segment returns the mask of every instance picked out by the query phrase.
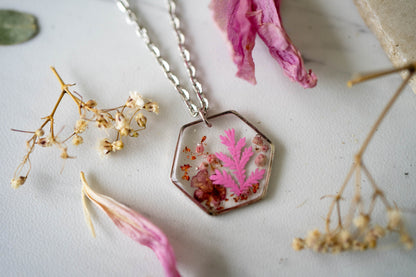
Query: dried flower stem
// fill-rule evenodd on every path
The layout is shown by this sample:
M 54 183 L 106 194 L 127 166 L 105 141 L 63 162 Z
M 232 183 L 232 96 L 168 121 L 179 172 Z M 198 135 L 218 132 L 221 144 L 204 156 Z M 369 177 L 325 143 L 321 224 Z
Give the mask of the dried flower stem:
M 124 104 L 114 108 L 104 109 L 100 109 L 96 108 L 97 103 L 93 100 L 83 101 L 81 96 L 77 93 L 69 89 L 73 84 L 66 84 L 59 75 L 54 67 L 50 68 L 58 80 L 61 86 L 61 92 L 50 114 L 42 119 L 44 120 L 40 127 L 35 131 L 22 131 L 14 129 L 11 130 L 27 133 L 31 133 L 32 137 L 26 142 L 27 146 L 27 152 L 22 161 L 15 171 L 11 182 L 13 188 L 17 188 L 24 184 L 31 169 L 30 155 L 32 154 L 36 145 L 44 147 L 56 146 L 61 152 L 61 158 L 65 159 L 72 158 L 67 152 L 67 147 L 65 144 L 71 137 L 73 145 L 78 145 L 82 143 L 84 139 L 79 135 L 84 132 L 88 126 L 88 122 L 95 122 L 97 127 L 101 129 L 113 129 L 117 131 L 116 139 L 113 142 L 107 139 L 102 140 L 100 144 L 100 151 L 105 154 L 121 150 L 124 146 L 122 139 L 124 136 L 137 137 L 139 131 L 146 129 L 147 118 L 139 111 L 144 110 L 151 112 L 158 113 L 159 108 L 157 103 L 143 97 L 135 92 L 133 92 Z M 73 131 L 67 138 L 63 139 L 58 138 L 59 133 L 55 135 L 54 126 L 54 116 L 65 94 L 69 95 L 77 107 L 80 118 L 76 123 Z M 49 133 L 46 137 L 43 130 L 49 123 Z M 139 128 L 132 128 L 133 118 L 135 119 Z M 21 174 L 26 164 L 28 168 L 25 174 Z
M 404 70 L 408 70 L 410 74 L 408 74 L 382 111 L 371 129 L 364 142 L 355 156 L 354 161 L 348 174 L 340 190 L 337 195 L 333 200 L 330 206 L 326 221 L 326 231 L 330 233 L 330 220 L 335 204 L 337 205 L 339 222 L 338 227 L 342 228 L 341 217 L 340 219 L 339 202 L 345 188 L 349 182 L 354 172 L 355 172 L 355 188 L 356 190 L 353 202 L 359 205 L 359 209 L 360 213 L 364 213 L 361 198 L 361 170 L 364 170 L 365 175 L 369 179 L 374 190 L 373 203 L 378 196 L 382 196 L 383 202 L 387 209 L 391 208 L 383 194 L 376 184 L 369 172 L 363 163 L 362 159 L 363 155 L 380 124 L 397 99 L 404 89 L 406 85 L 415 72 L 415 64 L 411 64 L 400 69 L 397 69 L 361 76 L 349 82 L 350 85 L 355 84 L 392 73 Z M 373 208 L 369 209 L 372 211 Z
M 334 253 L 347 250 L 363 250 L 376 247 L 378 239 L 385 235 L 385 230 L 377 225 L 371 229 L 369 225 L 371 215 L 375 207 L 377 198 L 379 198 L 387 211 L 389 221 L 386 230 L 399 233 L 401 242 L 409 249 L 413 247 L 413 241 L 406 231 L 398 208 L 391 205 L 378 185 L 362 161 L 363 156 L 370 142 L 381 123 L 400 95 L 411 78 L 415 75 L 416 69 L 416 63 L 412 63 L 401 68 L 380 72 L 360 76 L 348 82 L 348 87 L 367 80 L 406 70 L 408 73 L 399 87 L 388 102 L 377 119 L 359 150 L 355 155 L 353 163 L 339 191 L 333 198 L 325 221 L 326 223 L 325 227 L 326 233 L 322 234 L 317 230 L 311 231 L 305 239 L 297 238 L 293 241 L 293 247 L 296 251 L 308 247 L 319 252 L 323 252 L 330 251 Z M 342 221 L 342 217 L 340 203 L 343 194 L 354 174 L 355 178 L 355 190 L 354 195 L 344 222 Z M 368 179 L 373 191 L 369 207 L 367 211 L 365 210 L 361 192 L 361 187 L 362 173 Z M 331 218 L 335 208 L 338 221 L 337 226 L 331 230 Z M 352 222 L 356 228 L 355 233 L 350 234 Z M 358 217 L 354 217 L 358 211 Z
M 85 177 L 84 172 L 81 171 L 80 176 L 83 187 L 81 191 L 82 197 L 82 203 L 85 220 L 89 229 L 90 229 L 91 233 L 94 238 L 96 237 L 95 229 L 92 222 L 89 210 L 87 206 L 86 195 L 85 191 L 85 187 L 89 185 L 88 184 Z

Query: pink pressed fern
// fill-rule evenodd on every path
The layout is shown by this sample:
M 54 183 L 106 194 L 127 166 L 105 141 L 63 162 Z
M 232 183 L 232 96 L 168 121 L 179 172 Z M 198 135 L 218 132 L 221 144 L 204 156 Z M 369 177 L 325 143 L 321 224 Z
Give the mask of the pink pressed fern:
M 248 191 L 249 188 L 254 184 L 258 183 L 263 177 L 265 170 L 256 168 L 246 180 L 246 172 L 245 167 L 253 153 L 252 147 L 248 147 L 242 150 L 246 143 L 245 141 L 245 137 L 242 138 L 235 144 L 235 129 L 230 129 L 225 131 L 226 136 L 220 136 L 221 142 L 222 144 L 226 145 L 232 157 L 230 157 L 223 153 L 215 153 L 216 157 L 223 162 L 223 166 L 229 168 L 236 177 L 238 184 L 237 184 L 232 176 L 225 170 L 221 171 L 217 169 L 215 170 L 215 174 L 211 175 L 210 178 L 214 184 L 222 185 L 225 187 L 230 188 L 232 192 L 239 196 L 243 193 Z

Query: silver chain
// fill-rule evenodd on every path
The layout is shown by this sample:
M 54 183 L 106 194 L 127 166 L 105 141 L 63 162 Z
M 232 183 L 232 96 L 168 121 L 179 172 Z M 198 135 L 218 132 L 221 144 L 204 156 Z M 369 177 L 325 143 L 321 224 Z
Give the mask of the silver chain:
M 147 29 L 140 24 L 137 16 L 130 8 L 130 6 L 127 0 L 116 0 L 118 8 L 126 15 L 127 24 L 134 25 L 137 35 L 144 40 L 147 47 L 154 56 L 161 67 L 167 78 L 171 83 L 175 89 L 181 96 L 184 102 L 187 106 L 192 116 L 195 117 L 199 115 L 205 120 L 205 116 L 209 106 L 208 102 L 203 91 L 201 83 L 197 80 L 195 67 L 191 64 L 190 53 L 185 46 L 185 37 L 180 28 L 180 21 L 176 14 L 176 3 L 172 0 L 167 0 L 169 10 L 169 14 L 172 26 L 175 32 L 180 53 L 187 71 L 189 79 L 192 85 L 192 88 L 199 101 L 199 109 L 192 101 L 188 91 L 180 84 L 179 79 L 171 70 L 169 63 L 162 57 L 159 48 L 153 43 L 148 34 Z

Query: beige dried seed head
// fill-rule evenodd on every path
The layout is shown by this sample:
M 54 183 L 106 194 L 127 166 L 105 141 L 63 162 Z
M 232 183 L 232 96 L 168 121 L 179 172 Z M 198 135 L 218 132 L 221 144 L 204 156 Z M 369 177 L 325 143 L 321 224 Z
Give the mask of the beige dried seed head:
M 112 150 L 113 152 L 118 151 L 124 148 L 124 143 L 120 140 L 118 140 L 112 143 Z
M 387 211 L 388 221 L 388 228 L 391 229 L 399 229 L 402 224 L 402 217 L 400 211 L 396 208 L 392 209 L 390 209 Z
M 296 239 L 293 239 L 292 243 L 292 247 L 295 251 L 299 251 L 303 249 L 304 249 L 305 245 L 305 241 L 303 239 L 299 238 L 294 238 Z
M 70 157 L 67 152 L 67 148 L 62 148 L 60 157 L 63 159 L 68 159 Z
M 117 112 L 115 116 L 115 127 L 117 130 L 121 130 L 124 129 L 129 128 L 129 124 L 124 114 Z
M 413 249 L 414 245 L 414 243 L 412 239 L 409 234 L 405 233 L 402 233 L 400 236 L 400 240 L 405 246 L 405 247 L 409 250 Z
M 99 151 L 104 154 L 109 154 L 113 149 L 112 143 L 107 139 L 102 139 L 99 144 Z
M 367 228 L 370 220 L 370 218 L 369 216 L 364 214 L 361 214 L 353 220 L 354 225 L 358 228 L 358 229 L 363 230 Z
M 22 176 L 20 176 L 16 178 L 12 178 L 11 181 L 11 186 L 13 189 L 17 189 L 18 188 L 24 184 L 27 178 L 28 177 Z
M 78 119 L 80 120 L 77 120 L 75 127 L 75 133 L 82 133 L 86 130 L 88 123 L 87 121 L 83 119 Z
M 371 231 L 373 235 L 377 238 L 381 238 L 385 236 L 385 232 L 386 233 L 384 228 L 378 225 L 376 225 Z
M 93 108 L 97 106 L 97 102 L 96 101 L 91 99 L 92 100 L 88 100 L 85 104 L 85 106 L 89 108 Z
M 130 128 L 122 128 L 119 132 L 120 136 L 128 136 L 130 134 L 131 130 Z
M 42 147 L 48 147 L 52 146 L 52 141 L 50 137 L 43 137 L 42 139 L 41 137 L 37 143 L 38 144 Z
M 137 121 L 138 126 L 143 128 L 146 127 L 147 122 L 147 118 L 142 113 L 138 113 L 135 117 L 136 123 Z
M 72 144 L 75 145 L 79 145 L 83 143 L 83 139 L 82 137 L 78 135 L 74 135 L 73 139 L 72 140 Z
M 159 107 L 157 103 L 155 102 L 149 102 L 144 105 L 144 107 L 147 111 L 152 112 L 158 114 L 159 112 Z
M 36 137 L 38 137 L 38 138 L 43 136 L 44 134 L 44 133 L 43 129 L 37 129 L 35 132 Z

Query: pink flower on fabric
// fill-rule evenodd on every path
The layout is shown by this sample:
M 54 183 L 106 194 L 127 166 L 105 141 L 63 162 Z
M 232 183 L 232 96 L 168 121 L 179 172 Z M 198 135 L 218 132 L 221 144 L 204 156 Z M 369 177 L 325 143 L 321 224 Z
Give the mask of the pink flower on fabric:
M 107 196 L 96 193 L 89 187 L 83 172 L 81 172 L 81 180 L 83 184 L 82 192 L 84 202 L 85 200 L 84 196 L 88 197 L 91 201 L 102 209 L 111 219 L 118 228 L 125 234 L 135 241 L 153 250 L 161 263 L 165 271 L 165 276 L 170 277 L 181 277 L 176 267 L 176 261 L 172 246 L 170 244 L 166 236 L 160 229 L 147 219 L 140 214 Z M 84 203 L 84 212 L 89 226 L 94 236 L 95 236 L 94 229 L 90 220 L 89 213 L 85 205 L 85 201 Z
M 255 65 L 251 54 L 255 44 L 256 33 L 257 33 L 267 46 L 272 56 L 281 66 L 286 76 L 299 83 L 305 88 L 310 88 L 315 86 L 317 82 L 316 75 L 310 70 L 305 69 L 300 53 L 293 44 L 283 28 L 280 15 L 280 4 L 281 0 L 212 0 L 211 7 L 214 12 L 214 19 L 222 31 L 226 33 L 227 38 L 231 45 L 233 61 L 238 66 L 237 76 L 253 84 L 256 84 L 255 73 Z

